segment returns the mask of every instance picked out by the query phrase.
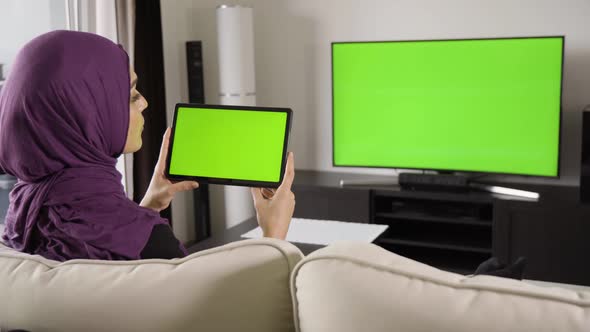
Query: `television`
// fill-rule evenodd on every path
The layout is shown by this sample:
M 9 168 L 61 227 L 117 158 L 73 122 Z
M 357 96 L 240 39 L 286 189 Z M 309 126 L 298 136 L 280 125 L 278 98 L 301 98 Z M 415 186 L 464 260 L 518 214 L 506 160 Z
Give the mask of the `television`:
M 559 177 L 560 126 L 564 44 L 566 37 L 560 36 L 543 37 L 494 38 L 480 39 L 343 42 L 332 42 L 333 166 L 415 169 L 454 172 L 496 173 L 548 177 Z

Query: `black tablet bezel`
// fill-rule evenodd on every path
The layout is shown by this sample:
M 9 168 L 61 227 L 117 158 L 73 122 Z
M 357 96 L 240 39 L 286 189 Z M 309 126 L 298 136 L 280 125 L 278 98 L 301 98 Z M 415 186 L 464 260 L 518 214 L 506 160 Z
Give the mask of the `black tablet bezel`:
M 165 176 L 171 180 L 178 181 L 190 180 L 205 184 L 213 184 L 239 186 L 278 188 L 282 182 L 285 170 L 287 157 L 287 151 L 292 120 L 292 110 L 288 108 L 248 106 L 199 104 L 189 103 L 177 103 L 175 107 L 173 123 L 171 130 L 165 172 Z M 249 180 L 206 177 L 201 177 L 185 175 L 170 174 L 170 165 L 174 141 L 174 136 L 176 125 L 178 111 L 179 107 L 194 108 L 201 108 L 225 110 L 272 112 L 286 113 L 287 117 L 282 156 L 280 177 L 278 182 L 269 182 Z

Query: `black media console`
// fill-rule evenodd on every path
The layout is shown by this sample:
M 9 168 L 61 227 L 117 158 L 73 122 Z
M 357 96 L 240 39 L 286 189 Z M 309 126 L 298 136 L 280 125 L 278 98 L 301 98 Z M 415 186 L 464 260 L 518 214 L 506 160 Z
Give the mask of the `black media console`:
M 385 248 L 397 253 L 429 264 L 465 274 L 472 273 L 480 263 L 491 257 L 492 253 L 493 223 L 493 199 L 488 195 L 470 194 L 430 193 L 426 195 L 422 192 L 415 191 L 371 190 L 371 208 L 370 223 L 389 224 L 389 229 L 376 243 Z
M 529 259 L 524 278 L 550 281 L 590 285 L 590 265 L 585 262 L 587 254 L 590 250 L 590 205 L 579 203 L 579 187 L 565 186 L 521 184 L 503 184 L 508 187 L 538 192 L 542 196 L 537 200 L 489 193 L 476 190 L 453 192 L 403 189 L 398 186 L 368 186 L 340 187 L 340 179 L 392 182 L 389 177 L 310 171 L 297 171 L 293 189 L 296 195 L 295 217 L 386 224 L 391 227 L 374 243 L 388 250 L 446 270 L 467 274 L 472 273 L 478 265 L 492 255 L 504 262 L 512 262 L 520 256 L 525 256 Z

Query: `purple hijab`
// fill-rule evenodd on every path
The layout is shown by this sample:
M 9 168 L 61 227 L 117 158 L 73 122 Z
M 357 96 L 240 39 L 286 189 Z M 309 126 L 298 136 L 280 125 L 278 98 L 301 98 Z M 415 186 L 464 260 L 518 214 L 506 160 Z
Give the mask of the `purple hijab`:
M 121 175 L 115 168 L 116 158 L 120 156 L 125 146 L 130 116 L 130 88 L 129 61 L 126 52 L 108 39 L 93 34 L 68 31 L 54 31 L 37 37 L 24 46 L 18 55 L 0 95 L 0 167 L 19 179 L 10 194 L 10 202 L 3 241 L 14 249 L 61 261 L 76 258 L 105 259 L 109 260 L 138 259 L 154 225 L 168 223 L 154 211 L 141 207 L 126 197 L 121 180 Z

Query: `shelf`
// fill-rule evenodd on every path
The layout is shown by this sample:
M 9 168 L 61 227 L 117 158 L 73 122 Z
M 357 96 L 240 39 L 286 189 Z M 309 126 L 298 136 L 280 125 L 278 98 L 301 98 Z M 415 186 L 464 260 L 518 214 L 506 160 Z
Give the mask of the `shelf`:
M 426 221 L 399 220 L 387 223 L 389 227 L 386 232 L 381 235 L 378 240 L 385 243 L 408 246 L 444 249 L 459 251 L 491 254 L 492 250 L 492 235 L 491 228 L 471 225 L 454 224 Z
M 493 205 L 488 203 L 465 201 L 431 201 L 422 199 L 402 197 L 385 197 L 382 196 L 373 198 L 374 217 L 433 221 L 468 225 L 491 226 L 493 217 L 492 216 Z
M 492 226 L 491 220 L 485 220 L 477 219 L 470 217 L 446 217 L 434 216 L 430 214 L 417 211 L 403 211 L 399 212 L 382 212 L 374 214 L 377 218 L 398 219 L 424 221 L 445 223 L 454 224 L 468 225 L 488 227 Z
M 399 192 L 375 191 L 372 197 L 372 217 L 371 222 L 389 225 L 389 229 L 375 242 L 388 250 L 447 271 L 465 274 L 472 274 L 480 263 L 492 256 L 493 202 L 489 196 L 476 193 L 461 193 Z
M 382 238 L 377 241 L 377 243 L 382 244 L 386 244 L 408 246 L 422 247 L 425 248 L 440 249 L 469 252 L 485 254 L 491 254 L 492 249 L 487 247 L 481 247 L 469 246 L 457 244 L 426 241 L 412 240 L 402 239 Z
M 493 194 L 477 191 L 461 192 L 433 191 L 411 190 L 391 191 L 393 190 L 374 190 L 373 192 L 375 198 L 388 198 L 415 199 L 438 202 L 442 201 L 478 203 L 491 204 L 493 201 Z

